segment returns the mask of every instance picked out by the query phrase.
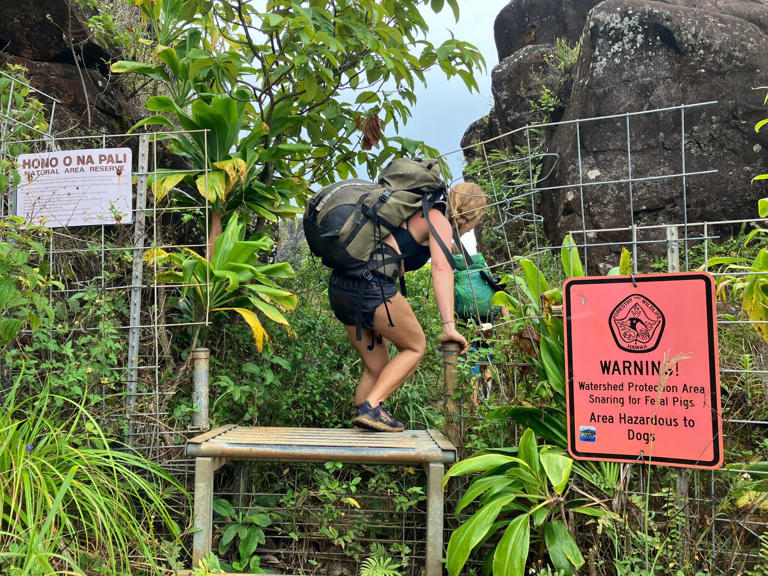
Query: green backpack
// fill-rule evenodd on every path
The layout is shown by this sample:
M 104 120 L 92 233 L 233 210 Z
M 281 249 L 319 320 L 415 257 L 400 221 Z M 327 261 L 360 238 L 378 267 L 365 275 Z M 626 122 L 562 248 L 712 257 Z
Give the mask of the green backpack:
M 474 319 L 483 322 L 491 322 L 500 310 L 500 306 L 491 306 L 491 301 L 495 293 L 503 290 L 491 274 L 482 254 L 474 254 L 467 259 L 462 255 L 452 255 L 455 264 L 454 275 L 454 307 L 456 315 L 465 320 Z
M 386 277 L 395 277 L 400 267 L 400 258 L 393 256 L 371 258 L 384 238 L 420 209 L 427 215 L 430 208 L 445 201 L 446 187 L 441 177 L 440 166 L 438 160 L 398 158 L 392 161 L 381 173 L 378 183 L 354 179 L 334 183 L 322 189 L 313 196 L 306 208 L 303 220 L 305 235 L 311 252 L 322 259 L 323 264 L 350 277 L 368 278 L 374 272 Z M 443 246 L 444 253 L 449 254 L 447 247 Z

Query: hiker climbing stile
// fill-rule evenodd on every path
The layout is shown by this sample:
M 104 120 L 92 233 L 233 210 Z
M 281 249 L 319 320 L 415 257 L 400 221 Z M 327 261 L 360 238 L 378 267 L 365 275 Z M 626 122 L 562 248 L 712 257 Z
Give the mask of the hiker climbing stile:
M 394 392 L 415 372 L 426 350 L 426 339 L 422 328 L 404 295 L 398 292 L 394 279 L 408 271 L 419 269 L 431 259 L 431 269 L 436 301 L 442 324 L 440 343 L 451 341 L 459 344 L 461 355 L 467 352 L 468 342 L 457 330 L 454 320 L 454 303 L 453 270 L 444 246 L 450 246 L 455 226 L 459 236 L 473 229 L 482 218 L 488 201 L 482 189 L 475 184 L 465 182 L 457 185 L 448 192 L 448 207 L 443 201 L 430 208 L 426 219 L 422 210 L 418 210 L 383 239 L 382 247 L 372 254 L 371 259 L 393 257 L 400 263 L 393 276 L 384 276 L 375 272 L 366 279 L 345 276 L 342 272 L 333 271 L 329 283 L 329 300 L 335 315 L 345 326 L 349 340 L 362 360 L 363 371 L 354 396 L 357 414 L 353 421 L 356 426 L 378 431 L 403 431 L 404 425 L 390 416 L 382 404 Z M 392 342 L 398 352 L 390 359 L 387 341 Z

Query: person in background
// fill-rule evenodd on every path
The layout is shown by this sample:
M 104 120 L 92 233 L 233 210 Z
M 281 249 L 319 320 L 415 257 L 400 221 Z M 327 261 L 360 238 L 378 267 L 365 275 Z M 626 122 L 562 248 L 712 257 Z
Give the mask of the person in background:
M 360 280 L 347 278 L 334 272 L 329 280 L 329 300 L 335 315 L 344 324 L 350 342 L 362 360 L 363 370 L 354 397 L 357 413 L 352 422 L 355 426 L 377 431 L 400 432 L 406 427 L 388 413 L 383 404 L 416 370 L 426 351 L 425 335 L 409 303 L 397 289 L 395 278 L 378 276 L 367 282 L 360 295 Z M 444 246 L 451 246 L 453 225 L 461 236 L 474 228 L 482 218 L 488 203 L 487 196 L 477 184 L 465 182 L 452 187 L 448 193 L 448 205 L 438 203 L 428 214 L 432 229 L 420 209 L 383 241 L 402 257 L 399 274 L 422 268 L 430 259 L 434 292 L 442 326 L 439 343 L 451 341 L 459 344 L 461 354 L 465 354 L 469 346 L 463 335 L 457 331 L 454 319 L 454 304 L 453 269 L 434 233 L 438 235 Z M 363 339 L 356 338 L 357 306 L 361 306 Z M 395 346 L 397 353 L 390 359 L 387 340 Z

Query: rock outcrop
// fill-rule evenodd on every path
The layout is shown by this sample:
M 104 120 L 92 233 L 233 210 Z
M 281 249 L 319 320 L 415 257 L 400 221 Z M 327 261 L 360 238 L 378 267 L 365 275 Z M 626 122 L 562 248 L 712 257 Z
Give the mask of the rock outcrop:
M 68 131 L 77 126 L 81 133 L 121 133 L 135 121 L 135 112 L 114 83 L 109 80 L 110 50 L 96 41 L 85 24 L 93 12 L 80 6 L 75 0 L 8 0 L 0 3 L 0 66 L 9 63 L 26 67 L 28 81 L 33 87 L 59 100 L 54 118 L 54 132 Z
M 753 89 L 768 84 L 768 5 L 744 0 L 681 1 L 610 0 L 600 3 L 568 1 L 556 2 L 511 2 L 498 16 L 495 29 L 499 54 L 510 53 L 493 71 L 494 108 L 486 121 L 474 123 L 465 134 L 463 146 L 531 124 L 530 103 L 541 90 L 551 44 L 520 44 L 519 26 L 508 29 L 511 38 L 504 37 L 504 22 L 537 22 L 536 40 L 562 34 L 573 39 L 573 28 L 549 18 L 552 13 L 584 13 L 579 58 L 572 74 L 562 83 L 552 120 L 575 120 L 713 101 L 718 103 L 684 111 L 685 143 L 681 141 L 681 111 L 632 116 L 629 121 L 631 147 L 628 151 L 627 117 L 579 124 L 581 148 L 576 145 L 575 124 L 565 124 L 541 132 L 546 149 L 557 156 L 556 164 L 543 167 L 549 176 L 541 210 L 550 243 L 557 246 L 568 231 L 582 229 L 582 217 L 587 230 L 649 225 L 720 221 L 757 217 L 757 200 L 766 194 L 750 182 L 755 175 L 768 171 L 768 135 L 755 133 L 754 125 L 768 114 L 763 102 L 766 92 Z M 591 272 L 598 272 L 615 262 L 619 243 L 629 241 L 628 233 L 601 234 L 589 239 L 590 244 L 606 244 L 593 250 Z M 683 173 L 683 144 L 687 173 L 717 170 L 715 174 L 646 181 L 642 178 Z M 500 149 L 521 143 L 512 136 L 493 144 Z M 629 202 L 630 173 L 633 203 Z

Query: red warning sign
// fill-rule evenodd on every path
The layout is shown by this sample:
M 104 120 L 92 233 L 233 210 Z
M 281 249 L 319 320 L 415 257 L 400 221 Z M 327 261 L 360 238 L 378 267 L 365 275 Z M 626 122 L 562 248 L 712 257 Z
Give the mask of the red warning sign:
M 572 278 L 563 285 L 567 387 L 568 451 L 576 459 L 633 462 L 700 468 L 716 468 L 722 465 L 723 456 L 714 278 L 706 272 L 671 274 Z

